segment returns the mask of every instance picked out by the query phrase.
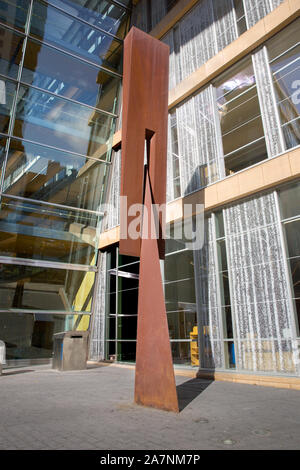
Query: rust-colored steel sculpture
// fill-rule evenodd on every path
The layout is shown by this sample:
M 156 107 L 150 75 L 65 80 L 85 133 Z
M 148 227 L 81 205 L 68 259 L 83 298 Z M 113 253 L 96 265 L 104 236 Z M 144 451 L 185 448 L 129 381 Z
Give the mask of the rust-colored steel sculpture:
M 120 223 L 121 227 L 120 253 L 140 257 L 137 342 L 135 386 L 135 402 L 143 405 L 171 411 L 179 411 L 167 320 L 159 259 L 164 257 L 164 243 L 162 232 L 164 220 L 160 213 L 160 232 L 157 238 L 151 237 L 150 230 L 154 215 L 153 204 L 164 204 L 166 200 L 166 163 L 167 141 L 168 91 L 168 73 L 169 47 L 133 26 L 124 42 L 123 100 L 122 135 L 121 196 L 127 196 L 127 207 L 136 204 L 144 204 L 145 209 L 143 214 L 141 238 L 133 239 L 128 236 L 128 228 L 134 216 L 130 217 L 121 206 Z M 144 166 L 145 142 L 147 149 L 147 162 Z

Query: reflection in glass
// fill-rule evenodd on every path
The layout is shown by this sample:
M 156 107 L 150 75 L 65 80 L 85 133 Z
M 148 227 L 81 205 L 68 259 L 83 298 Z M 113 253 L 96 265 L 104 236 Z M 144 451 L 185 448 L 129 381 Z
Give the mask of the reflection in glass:
M 190 339 L 190 335 L 193 331 L 193 329 L 197 324 L 196 310 L 195 305 L 189 306 L 186 304 L 184 304 L 178 307 L 182 309 L 177 312 L 167 313 L 168 322 L 169 328 L 169 334 L 171 339 Z
M 119 315 L 118 320 L 118 335 L 119 339 L 126 340 L 136 340 L 137 332 L 137 315 L 129 315 L 124 317 Z
M 85 0 L 69 0 L 68 2 L 60 0 L 52 0 L 50 2 L 70 14 L 86 21 L 89 23 L 123 39 L 126 33 L 128 20 L 129 18 L 126 10 L 106 0 L 102 0 L 95 2 L 88 2 Z
M 171 342 L 171 349 L 173 361 L 174 364 L 188 365 L 189 367 L 191 364 L 191 355 L 190 342 Z
M 176 110 L 170 113 L 171 146 L 172 158 L 172 175 L 169 175 L 173 180 L 174 199 L 175 199 L 181 196 L 180 175 L 179 151 L 177 122 Z
M 107 290 L 106 303 L 107 307 L 106 338 L 106 357 L 114 360 L 127 361 L 135 361 L 135 356 L 137 325 L 138 295 L 138 284 L 139 262 L 137 258 L 121 255 L 117 256 L 114 248 L 107 256 Z M 191 365 L 191 349 L 190 334 L 196 332 L 194 328 L 197 324 L 194 278 L 193 257 L 193 252 L 187 250 L 181 253 L 177 252 L 166 256 L 164 266 L 164 283 L 166 307 L 170 338 L 180 342 L 179 345 L 172 342 L 173 362 Z M 117 352 L 115 351 L 114 340 L 118 342 Z M 116 293 L 116 283 L 119 287 Z
M 5 79 L 0 77 L 0 132 L 7 134 L 9 129 L 9 125 L 11 112 L 15 93 L 16 89 L 16 85 L 13 83 Z
M 117 345 L 117 354 L 116 358 L 118 361 L 129 362 L 135 362 L 136 352 L 136 341 L 133 341 L 129 342 L 118 342 Z
M 22 55 L 22 49 L 23 45 L 24 37 L 1 27 L 0 28 L 0 73 L 12 78 L 17 79 L 19 66 Z M 0 94 L 3 92 L 1 82 L 0 83 Z
M 106 159 L 107 143 L 112 134 L 114 119 L 108 115 L 97 112 L 85 106 L 73 103 L 57 97 L 21 85 L 17 101 L 16 116 L 14 127 L 14 135 L 29 140 L 39 142 L 43 144 L 52 146 L 54 143 L 57 148 L 98 158 Z
M 1 337 L 6 346 L 6 356 L 7 360 L 18 359 L 30 359 L 51 358 L 53 349 L 53 336 L 55 333 L 77 329 L 76 324 L 78 321 L 78 315 L 63 315 L 32 313 L 16 313 L 10 312 L 8 313 L 0 312 L 0 323 Z M 84 315 L 80 317 L 86 326 L 85 329 L 89 326 L 90 315 Z
M 9 0 L 9 2 L 5 1 L 0 1 L 0 21 L 23 31 L 24 31 L 28 10 L 29 10 L 30 0 Z
M 293 292 L 294 298 L 300 298 L 300 256 L 297 257 L 289 260 L 291 273 L 292 280 Z
M 121 61 L 120 60 L 122 49 L 122 43 L 113 39 L 112 37 L 81 22 L 67 15 L 48 5 L 39 2 L 35 0 L 34 2 L 30 33 L 38 38 L 49 42 L 61 48 L 92 61 L 96 63 L 112 70 L 119 71 Z
M 237 26 L 238 31 L 239 35 L 240 35 L 246 31 L 247 29 L 246 19 L 244 7 L 243 0 L 234 0 L 234 4 L 236 16 Z
M 217 241 L 217 249 L 218 253 L 219 269 L 221 271 L 225 271 L 228 269 L 227 266 L 227 262 L 226 249 L 225 240 L 221 240 Z
M 262 137 L 258 140 L 253 142 L 249 145 L 240 149 L 225 157 L 225 164 L 226 174 L 229 175 L 242 170 L 263 160 L 267 157 L 266 150 L 265 139 L 266 138 Z
M 115 112 L 116 100 L 120 79 L 101 70 L 97 67 L 54 49 L 28 39 L 22 74 L 22 81 L 53 93 L 58 94 L 82 103 L 102 109 L 109 112 Z
M 287 148 L 291 148 L 300 144 L 300 106 L 298 81 L 299 77 L 300 63 L 300 48 L 298 40 L 298 34 L 300 26 L 300 20 L 296 20 L 267 43 L 268 50 L 271 61 L 270 63 L 273 74 L 273 81 L 279 112 L 280 119 Z
M 0 309 L 37 310 L 58 312 L 63 311 L 70 312 L 74 311 L 81 312 L 83 311 L 90 312 L 91 308 L 91 299 L 93 290 L 95 274 L 94 272 L 73 271 L 69 270 L 52 268 L 6 264 L 2 264 L 0 274 Z
M 38 145 L 11 139 L 3 190 L 7 194 L 18 196 L 80 208 L 99 211 L 107 173 L 107 164 Z
M 279 190 L 279 198 L 280 202 L 282 219 L 285 219 L 299 215 L 300 215 L 300 209 L 299 205 L 300 195 L 300 183 L 296 183 L 287 187 L 283 189 Z
M 287 245 L 288 255 L 289 257 L 293 257 L 300 256 L 300 218 L 298 219 L 284 224 L 286 235 Z
M 221 76 L 216 83 L 217 101 L 221 126 L 226 173 L 230 174 L 243 168 L 235 166 L 238 164 L 243 167 L 249 166 L 252 164 L 267 158 L 262 121 L 261 116 L 254 73 L 251 58 L 243 61 L 226 73 Z
M 225 347 L 225 367 L 228 368 L 235 368 L 236 366 L 235 353 L 235 349 L 234 342 L 232 341 L 227 341 L 224 343 Z
M 223 330 L 224 338 L 231 339 L 233 338 L 233 333 L 232 316 L 231 307 L 229 306 L 225 307 L 222 307 L 223 325 Z
M 229 281 L 228 275 L 228 271 L 223 271 L 225 272 L 220 273 L 220 282 L 221 304 L 222 306 L 231 304 L 230 296 Z
M 300 337 L 300 298 L 294 300 L 295 304 L 296 316 L 296 322 L 297 336 Z
M 6 139 L 1 137 L 0 138 L 0 183 L 2 180 L 2 174 L 3 166 L 5 161 L 6 147 Z
M 138 300 L 138 286 L 139 280 L 137 279 L 128 278 L 119 276 L 118 279 L 118 290 L 119 294 L 118 309 L 118 314 L 123 314 L 132 315 L 137 314 Z M 126 316 L 125 323 L 128 319 Z
M 97 227 L 98 219 L 96 215 L 84 212 L 78 212 L 60 208 L 11 199 L 3 196 L 0 207 L 0 254 L 11 257 L 26 258 L 90 265 L 95 263 L 95 255 L 97 247 L 98 236 Z

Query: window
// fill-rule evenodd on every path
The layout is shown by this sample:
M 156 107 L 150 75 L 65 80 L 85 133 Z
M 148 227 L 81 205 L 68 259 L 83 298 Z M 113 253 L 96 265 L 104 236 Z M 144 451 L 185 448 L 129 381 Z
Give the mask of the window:
M 275 36 L 272 40 L 268 41 L 267 45 L 270 61 L 270 65 L 273 77 L 273 81 L 280 120 L 287 150 L 300 144 L 300 82 L 299 78 L 300 64 L 300 47 L 299 36 L 300 20 L 297 20 Z
M 218 79 L 215 83 L 217 98 L 217 103 L 220 120 L 225 164 L 226 176 L 233 173 L 265 159 L 267 155 L 263 127 L 253 67 L 250 57 L 231 68 Z
M 287 256 L 290 273 L 290 277 L 292 285 L 292 292 L 296 313 L 296 321 L 297 335 L 300 336 L 300 211 L 299 207 L 300 193 L 300 183 L 295 184 L 297 185 L 290 186 L 279 191 L 279 197 L 281 209 L 281 213 L 285 235 L 286 243 Z
M 234 342 L 230 292 L 228 267 L 227 262 L 227 255 L 224 226 L 224 220 L 222 211 L 215 212 L 216 245 L 217 253 L 217 267 L 219 279 L 220 294 L 222 318 L 224 345 L 225 368 L 236 368 L 235 355 L 235 346 Z
M 170 114 L 171 124 L 171 151 L 172 155 L 171 159 L 172 165 L 172 174 L 168 176 L 172 178 L 173 183 L 174 199 L 175 199 L 181 196 L 180 173 L 179 149 L 178 144 L 178 134 L 177 127 L 176 110 Z

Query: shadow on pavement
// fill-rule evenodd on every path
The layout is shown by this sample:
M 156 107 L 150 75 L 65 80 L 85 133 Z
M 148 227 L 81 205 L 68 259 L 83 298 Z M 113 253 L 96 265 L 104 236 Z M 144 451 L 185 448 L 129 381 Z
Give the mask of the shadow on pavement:
M 180 412 L 187 406 L 209 386 L 213 381 L 213 380 L 198 379 L 196 378 L 188 381 L 176 387 Z

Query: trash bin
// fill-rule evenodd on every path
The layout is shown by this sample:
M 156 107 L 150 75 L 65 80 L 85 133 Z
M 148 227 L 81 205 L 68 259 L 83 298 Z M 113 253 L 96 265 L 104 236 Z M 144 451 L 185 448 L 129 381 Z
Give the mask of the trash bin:
M 52 368 L 60 370 L 81 370 L 86 369 L 88 341 L 88 331 L 69 331 L 65 332 L 57 333 L 53 335 L 53 359 Z
M 6 349 L 5 344 L 1 339 L 0 342 L 0 375 L 2 375 L 2 367 L 5 363 L 6 365 Z

